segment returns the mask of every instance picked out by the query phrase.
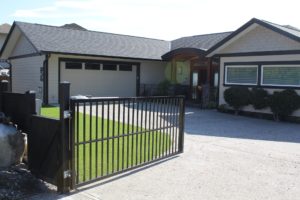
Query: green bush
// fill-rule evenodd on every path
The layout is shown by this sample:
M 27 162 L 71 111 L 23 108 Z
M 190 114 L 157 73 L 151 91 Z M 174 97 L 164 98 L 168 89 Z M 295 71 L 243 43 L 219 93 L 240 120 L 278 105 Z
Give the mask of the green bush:
M 250 92 L 248 88 L 239 86 L 235 86 L 229 88 L 224 91 L 224 98 L 228 105 L 229 105 L 234 108 L 235 112 L 235 114 L 237 114 L 241 107 L 245 106 L 250 104 Z
M 222 104 L 218 106 L 218 111 L 223 112 L 223 113 L 227 112 L 227 108 L 226 104 Z
M 158 84 L 158 95 L 164 96 L 168 95 L 168 91 L 171 85 L 170 81 L 166 80 L 163 81 Z
M 269 101 L 269 105 L 273 114 L 275 120 L 278 121 L 281 117 L 285 117 L 290 115 L 296 110 L 299 108 L 300 108 L 300 98 L 294 90 L 289 89 L 278 92 L 274 92 L 270 97 Z
M 263 89 L 261 89 L 253 88 L 251 91 L 251 100 L 250 98 L 251 103 L 255 109 L 262 109 L 268 107 L 268 98 L 269 96 L 267 91 Z

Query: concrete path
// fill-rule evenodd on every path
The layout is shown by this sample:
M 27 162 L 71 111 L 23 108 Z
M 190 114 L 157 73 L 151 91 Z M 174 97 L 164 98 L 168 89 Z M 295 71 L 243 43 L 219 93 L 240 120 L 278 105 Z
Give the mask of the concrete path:
M 37 196 L 31 199 L 71 199 L 78 200 L 101 199 L 105 200 L 116 199 L 138 199 L 169 199 L 176 200 L 186 199 L 190 200 L 195 199 L 212 200 L 216 199 L 237 200 L 252 199 L 262 200 L 293 200 L 300 199 L 300 124 L 282 123 L 219 113 L 215 111 L 205 111 L 194 109 L 186 109 L 186 119 L 185 152 L 179 156 L 146 168 L 97 183 L 79 191 L 75 192 L 68 196 L 61 196 L 47 194 Z

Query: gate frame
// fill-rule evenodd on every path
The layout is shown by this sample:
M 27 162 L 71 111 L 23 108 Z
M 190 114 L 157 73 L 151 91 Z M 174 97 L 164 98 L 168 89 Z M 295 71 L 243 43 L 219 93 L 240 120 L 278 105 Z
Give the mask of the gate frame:
M 57 183 L 57 189 L 59 193 L 68 193 L 72 190 L 76 188 L 76 182 L 75 159 L 75 129 L 74 131 L 75 119 L 74 114 L 76 101 L 72 101 L 70 97 L 70 82 L 61 82 L 59 85 L 59 102 L 60 106 L 61 138 L 60 148 L 61 154 L 60 158 L 61 168 L 60 167 Z M 179 107 L 179 135 L 178 152 L 170 156 L 173 156 L 184 152 L 184 132 L 185 110 L 185 98 L 182 96 L 180 96 Z M 108 175 L 106 178 L 117 175 L 124 172 L 135 169 L 142 166 L 148 165 L 154 162 L 168 158 L 163 156 L 162 158 L 156 159 L 128 169 L 126 169 L 117 173 Z M 102 180 L 100 179 L 90 181 L 85 184 L 88 184 L 97 181 Z

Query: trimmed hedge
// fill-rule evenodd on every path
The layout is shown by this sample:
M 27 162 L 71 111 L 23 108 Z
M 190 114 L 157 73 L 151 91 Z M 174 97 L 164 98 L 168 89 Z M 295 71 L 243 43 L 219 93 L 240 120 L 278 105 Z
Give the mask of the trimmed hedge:
M 227 103 L 232 107 L 235 109 L 235 114 L 238 114 L 238 111 L 244 106 L 246 106 L 250 104 L 250 93 L 249 89 L 245 87 L 235 86 L 236 87 L 231 87 L 225 90 L 224 93 L 224 98 Z
M 274 120 L 279 121 L 280 118 L 282 117 L 286 117 L 290 115 L 296 110 L 300 108 L 300 98 L 297 93 L 293 90 L 289 89 L 279 92 L 275 92 L 270 96 L 269 101 L 269 105 L 271 109 L 272 113 L 273 111 Z
M 268 104 L 268 100 L 269 96 L 267 91 L 263 89 L 255 88 L 254 87 L 251 91 L 251 103 L 255 109 L 263 109 L 268 107 L 269 106 Z
M 269 107 L 273 114 L 274 120 L 278 121 L 282 118 L 289 116 L 296 110 L 300 108 L 300 97 L 294 90 L 288 89 L 278 92 L 274 92 L 273 94 L 269 95 L 267 91 L 263 89 L 258 88 L 254 88 L 250 91 L 247 87 L 234 86 L 229 88 L 224 91 L 224 98 L 228 105 L 234 108 L 236 115 L 240 109 L 244 106 L 251 104 L 257 110 L 263 109 Z

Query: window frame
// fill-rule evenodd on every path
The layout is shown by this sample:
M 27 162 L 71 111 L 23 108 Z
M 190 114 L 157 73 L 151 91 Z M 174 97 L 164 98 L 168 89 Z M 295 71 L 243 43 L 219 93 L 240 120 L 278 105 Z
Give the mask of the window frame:
M 83 63 L 81 62 L 72 61 L 69 61 L 65 62 L 65 69 L 68 70 L 83 70 Z M 69 63 L 72 63 L 81 64 L 81 68 L 67 68 L 67 64 Z
M 251 86 L 258 86 L 259 84 L 259 65 L 257 64 L 248 64 L 244 63 L 246 64 L 235 64 L 237 65 L 229 64 L 225 65 L 224 76 L 224 84 L 227 85 L 234 85 Z M 228 82 L 227 78 L 228 76 L 227 77 L 228 72 L 228 68 L 250 68 L 248 67 L 255 68 L 256 68 L 256 83 L 236 83 Z
M 97 70 L 101 70 L 101 66 L 102 64 L 101 63 L 93 62 L 85 62 L 85 66 L 84 69 L 86 70 L 90 70 L 94 71 Z M 99 65 L 99 69 L 94 69 L 92 68 L 88 69 L 86 68 L 88 64 L 97 65 L 95 64 Z
M 102 70 L 105 71 L 118 71 L 118 64 L 112 63 L 103 63 L 102 66 Z M 114 64 L 115 68 L 116 69 L 105 69 L 105 65 L 108 65 L 113 66 Z
M 300 88 L 300 84 L 298 85 L 291 85 L 275 84 L 265 84 L 263 83 L 264 73 L 264 68 L 271 67 L 298 67 L 300 70 L 300 64 L 262 64 L 261 67 L 260 85 L 260 86 L 265 87 L 263 86 L 272 87 L 281 87 L 292 88 L 290 87 Z
M 132 72 L 133 70 L 133 65 L 129 64 L 119 64 L 118 67 L 118 71 L 125 72 Z M 121 70 L 122 67 L 130 67 L 130 70 L 125 70 L 123 69 Z

